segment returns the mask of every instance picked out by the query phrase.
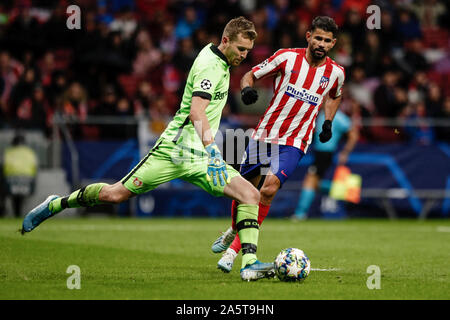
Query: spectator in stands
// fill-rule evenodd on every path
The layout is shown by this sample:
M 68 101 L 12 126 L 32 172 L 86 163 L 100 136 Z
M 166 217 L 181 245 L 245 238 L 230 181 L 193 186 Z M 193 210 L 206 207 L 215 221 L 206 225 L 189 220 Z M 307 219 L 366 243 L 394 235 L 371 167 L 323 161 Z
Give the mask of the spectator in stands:
M 298 6 L 296 9 L 296 13 L 299 21 L 304 21 L 309 27 L 314 17 L 318 15 L 318 11 L 317 11 L 319 3 L 318 1 L 302 1 Z
M 210 42 L 209 40 L 209 36 L 207 30 L 204 28 L 200 28 L 195 31 L 193 36 L 194 48 L 196 52 L 198 52 L 206 46 Z
M 111 132 L 109 138 L 122 139 L 128 139 L 137 136 L 137 128 L 136 124 L 132 123 L 124 123 L 124 125 L 118 126 L 114 126 L 114 128 Z M 130 117 L 134 115 L 134 112 L 130 102 L 126 97 L 121 97 L 117 100 L 115 112 L 114 116 L 121 116 Z
M 83 32 L 82 30 L 69 30 L 67 27 L 67 5 L 63 2 L 58 2 L 55 8 L 51 11 L 51 15 L 49 19 L 44 23 L 40 29 L 41 34 L 37 35 L 37 39 L 45 39 L 45 49 L 69 48 L 76 44 L 80 38 Z
M 132 116 L 134 115 L 134 111 L 131 106 L 130 101 L 125 97 L 120 97 L 117 102 L 116 107 L 115 115 L 122 116 Z
M 405 71 L 410 75 L 417 71 L 424 71 L 428 69 L 428 64 L 423 54 L 423 48 L 421 40 L 418 38 L 416 38 L 406 43 L 406 49 L 405 54 L 403 60 L 405 67 Z
M 44 90 L 41 84 L 37 83 L 33 89 L 31 97 L 23 99 L 19 105 L 16 111 L 16 123 L 19 128 L 29 129 L 33 129 L 38 130 L 44 133 L 48 133 L 47 130 L 47 119 L 46 117 L 48 108 L 48 104 L 45 98 Z
M 10 115 L 14 117 L 18 117 L 18 109 L 20 104 L 26 99 L 31 98 L 33 90 L 37 82 L 38 76 L 36 75 L 37 71 L 33 68 L 29 68 L 24 71 L 20 79 L 12 89 L 10 98 L 9 103 Z
M 8 104 L 10 97 L 11 92 L 13 88 L 19 80 L 20 76 L 23 71 L 23 66 L 17 61 L 10 56 L 9 52 L 5 51 L 0 51 L 0 76 L 2 80 L 3 85 L 3 89 L 0 97 L 0 101 L 4 114 L 8 114 Z
M 191 37 L 195 31 L 201 26 L 201 22 L 194 7 L 189 6 L 184 9 L 183 16 L 177 23 L 175 29 L 175 35 L 177 39 L 183 39 Z
M 165 20 L 162 26 L 162 34 L 159 41 L 159 45 L 161 49 L 162 53 L 167 54 L 170 56 L 174 55 L 177 49 L 177 40 L 175 36 L 175 27 L 172 21 L 170 19 L 166 21 Z
M 296 35 L 294 35 L 294 32 L 302 21 L 298 21 L 297 17 L 294 11 L 290 10 L 285 15 L 283 19 L 279 20 L 276 26 L 272 31 L 274 34 L 281 35 L 278 37 L 272 37 L 272 48 L 287 48 L 281 44 L 280 38 L 287 34 L 291 35 L 293 41 L 297 41 Z M 296 45 L 291 46 L 295 47 Z
M 160 83 L 162 86 L 160 90 L 165 96 L 168 104 L 167 109 L 175 112 L 178 108 L 180 103 L 184 88 L 181 84 L 186 80 L 180 72 L 171 61 L 167 60 L 169 56 L 165 55 L 163 56 L 164 63 L 162 66 L 162 78 Z
M 410 103 L 417 103 L 420 101 L 424 101 L 428 91 L 429 80 L 424 72 L 419 71 L 415 73 L 412 79 L 407 79 L 409 80 L 407 85 L 408 89 L 408 99 Z
M 23 52 L 23 55 L 21 60 L 25 69 L 28 68 L 34 68 L 36 67 L 35 62 L 35 56 L 34 52 L 28 49 Z M 40 68 L 39 70 L 41 71 Z
M 352 48 L 363 48 L 365 39 L 365 34 L 366 28 L 365 23 L 357 10 L 351 9 L 347 11 L 345 20 L 343 25 L 341 29 L 341 33 L 347 33 L 351 38 L 351 42 Z
M 87 106 L 88 96 L 85 88 L 78 82 L 74 80 L 69 86 L 63 94 L 62 97 L 62 105 L 59 107 L 61 108 L 58 112 L 67 117 L 71 117 L 79 119 L 82 121 L 86 118 L 88 109 Z
M 442 112 L 443 108 L 444 108 L 443 104 L 444 100 L 442 96 L 441 88 L 435 83 L 430 83 L 430 84 L 427 91 L 425 99 L 425 103 L 428 116 L 438 118 Z
M 425 0 L 421 1 L 417 1 L 413 3 L 412 8 L 418 19 L 422 28 L 437 27 L 441 21 L 441 19 L 446 13 L 446 9 L 445 5 L 441 2 L 436 0 Z
M 151 106 L 156 98 L 156 96 L 151 85 L 148 81 L 143 81 L 139 84 L 136 96 L 133 103 L 134 109 L 135 114 L 139 117 L 151 117 L 150 110 L 151 110 Z
M 434 140 L 435 134 L 433 128 L 427 124 L 418 122 L 422 119 L 428 117 L 426 107 L 424 102 L 420 101 L 409 108 L 405 108 L 407 110 L 407 122 L 406 131 L 410 139 L 413 143 L 423 145 L 427 145 L 431 144 Z M 409 127 L 408 123 L 412 123 Z
M 406 97 L 406 93 L 402 89 L 397 86 L 398 80 L 398 75 L 394 71 L 390 70 L 383 75 L 382 82 L 377 88 L 374 93 L 374 100 L 376 112 L 379 116 L 386 117 L 396 117 L 404 107 Z
M 97 54 L 107 47 L 108 40 L 107 37 L 109 31 L 107 26 L 96 21 L 96 13 L 93 11 L 87 11 L 85 15 L 85 21 L 82 29 L 84 33 L 82 38 L 78 42 L 74 43 L 74 57 L 76 62 L 81 63 L 86 63 L 92 60 L 92 56 Z M 102 28 L 99 28 L 101 24 Z
M 191 38 L 185 38 L 181 40 L 180 39 L 179 48 L 173 59 L 175 67 L 183 74 L 183 77 L 187 77 L 187 73 L 188 73 L 195 59 L 197 52 L 196 52 Z
M 145 76 L 152 71 L 152 69 L 161 63 L 162 59 L 162 54 L 159 48 L 155 47 L 150 34 L 147 30 L 141 30 L 138 34 L 136 38 L 137 53 L 134 61 L 133 62 L 133 73 L 138 76 Z
M 431 28 L 448 26 L 450 3 L 433 0 L 399 2 L 359 0 L 315 1 L 297 1 L 275 0 L 266 2 L 226 0 L 222 1 L 184 1 L 186 6 L 180 10 L 169 1 L 120 0 L 83 1 L 78 3 L 82 8 L 82 30 L 67 30 L 66 1 L 53 0 L 50 6 L 46 1 L 10 0 L 0 3 L 0 92 L 1 126 L 7 127 L 21 117 L 31 113 L 34 94 L 39 98 L 41 89 L 33 90 L 39 81 L 45 88 L 45 96 L 51 108 L 46 111 L 49 118 L 53 108 L 64 114 L 84 118 L 87 113 L 87 96 L 92 106 L 104 102 L 103 89 L 106 84 L 114 84 L 117 98 L 123 95 L 115 82 L 119 74 L 128 73 L 136 74 L 148 81 L 152 94 L 138 92 L 130 99 L 135 113 L 151 117 L 150 113 L 155 113 L 154 117 L 160 117 L 157 105 L 165 104 L 165 112 L 170 113 L 179 106 L 180 89 L 196 53 L 207 42 L 218 43 L 223 24 L 232 17 L 245 13 L 254 20 L 260 33 L 248 61 L 257 65 L 261 57 L 277 48 L 306 46 L 305 34 L 312 16 L 322 14 L 335 15 L 342 32 L 334 59 L 347 67 L 349 99 L 354 100 L 362 105 L 363 115 L 389 116 L 411 115 L 419 103 L 424 102 L 427 116 L 447 116 L 444 105 L 449 93 L 445 86 L 448 72 L 448 49 L 445 42 L 430 39 L 446 32 L 441 29 L 436 34 L 424 33 Z M 365 27 L 365 10 L 370 3 L 381 6 L 381 29 L 370 31 Z M 426 61 L 426 46 L 433 46 L 434 41 L 439 44 L 444 56 L 438 63 Z M 69 78 L 79 81 L 71 89 L 68 85 Z M 427 73 L 430 69 L 439 74 L 428 79 Z M 442 137 L 441 128 L 435 131 L 438 137 Z M 61 57 L 74 57 L 63 62 Z M 41 13 L 48 9 L 49 17 Z M 44 11 L 32 9 L 43 6 Z M 435 86 L 430 80 L 437 81 Z
M 119 32 L 110 32 L 108 35 L 108 45 L 105 52 L 103 56 L 97 57 L 98 61 L 102 66 L 104 72 L 108 74 L 111 78 L 116 76 L 121 73 L 127 73 L 132 70 L 131 63 L 131 51 L 128 42 L 124 40 Z
M 381 29 L 377 30 L 380 39 L 380 43 L 383 45 L 384 52 L 390 55 L 392 49 L 399 46 L 399 37 L 394 22 L 393 17 L 393 13 L 387 9 L 381 8 Z
M 51 107 L 54 108 L 56 101 L 57 98 L 62 96 L 62 95 L 65 91 L 67 88 L 67 78 L 64 72 L 60 70 L 56 70 L 52 73 L 51 77 L 51 81 L 49 85 L 45 87 L 46 92 L 45 94 Z
M 17 56 L 22 56 L 27 49 L 35 52 L 40 50 L 42 46 L 42 41 L 43 39 L 40 35 L 40 26 L 36 18 L 35 18 L 30 14 L 31 4 L 31 0 L 21 0 L 16 3 L 17 16 L 12 19 L 6 30 L 5 35 L 8 46 L 12 53 Z
M 333 48 L 333 52 L 335 52 L 334 57 L 335 55 L 335 61 L 339 64 L 347 68 L 351 66 L 353 61 L 352 58 L 352 40 L 349 34 L 343 33 L 342 33 L 338 35 L 338 40 L 335 47 Z
M 297 26 L 295 35 L 296 39 L 296 47 L 307 47 L 306 32 L 308 31 L 309 27 L 309 25 L 304 21 L 300 21 Z
M 162 133 L 166 127 L 172 115 L 166 108 L 167 103 L 164 95 L 156 96 L 153 102 L 150 107 L 149 111 L 150 115 L 149 120 L 149 129 L 153 134 L 157 135 Z
M 109 25 L 110 30 L 115 32 L 119 32 L 123 39 L 127 40 L 131 39 L 137 28 L 137 22 L 132 11 L 131 7 L 127 6 L 123 6 L 120 10 L 116 17 Z
M 361 105 L 363 110 L 363 113 L 367 115 L 374 113 L 373 99 L 372 92 L 369 87 L 366 83 L 366 79 L 365 72 L 362 66 L 356 66 L 352 69 L 351 74 L 350 80 L 346 86 L 349 93 L 351 97 Z
M 368 78 L 369 77 L 377 77 L 381 78 L 387 71 L 395 70 L 396 71 L 400 70 L 400 66 L 398 64 L 393 58 L 391 53 L 389 52 L 384 52 L 381 57 L 380 63 L 377 69 L 372 73 L 367 73 Z
M 40 71 L 40 82 L 41 82 L 43 86 L 47 86 L 51 84 L 52 76 L 52 74 L 56 68 L 55 59 L 54 53 L 50 51 L 47 51 L 42 58 L 38 63 L 38 67 Z
M 97 13 L 96 20 L 101 23 L 107 26 L 114 21 L 114 15 L 108 11 L 107 1 L 105 0 L 99 0 L 98 2 L 97 9 Z
M 366 32 L 366 37 L 363 52 L 364 52 L 365 60 L 364 64 L 365 66 L 365 72 L 372 75 L 377 73 L 383 53 L 386 49 L 382 45 L 379 40 L 378 34 L 374 31 Z
M 285 0 L 276 0 L 272 2 L 274 3 L 269 3 L 265 5 L 265 9 L 267 17 L 267 26 L 270 31 L 274 30 L 281 20 L 283 20 L 287 14 L 287 13 L 291 11 L 291 9 L 289 3 L 291 1 Z
M 90 114 L 99 116 L 104 115 L 115 115 L 116 111 L 116 106 L 118 98 L 118 96 L 115 89 L 112 85 L 107 85 L 103 90 L 102 98 L 100 103 L 96 106 L 94 110 L 92 110 Z
M 406 41 L 422 37 L 422 33 L 420 27 L 419 22 L 411 10 L 406 7 L 402 7 L 398 12 L 398 19 L 396 19 L 396 30 L 400 38 Z

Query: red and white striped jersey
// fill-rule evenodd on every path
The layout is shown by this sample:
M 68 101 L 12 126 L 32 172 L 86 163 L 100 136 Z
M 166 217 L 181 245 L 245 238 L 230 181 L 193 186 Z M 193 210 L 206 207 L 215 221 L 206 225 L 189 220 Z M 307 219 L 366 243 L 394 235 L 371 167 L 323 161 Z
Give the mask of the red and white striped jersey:
M 294 48 L 292 49 L 281 49 L 263 62 L 252 68 L 253 75 L 258 79 L 268 76 L 274 76 L 273 88 L 274 93 L 269 105 L 254 131 L 252 138 L 269 143 L 294 146 L 306 152 L 312 140 L 315 124 L 315 120 L 324 98 L 328 94 L 333 98 L 340 97 L 345 75 L 344 68 L 327 56 L 325 63 L 318 67 L 311 67 L 307 61 L 305 48 Z

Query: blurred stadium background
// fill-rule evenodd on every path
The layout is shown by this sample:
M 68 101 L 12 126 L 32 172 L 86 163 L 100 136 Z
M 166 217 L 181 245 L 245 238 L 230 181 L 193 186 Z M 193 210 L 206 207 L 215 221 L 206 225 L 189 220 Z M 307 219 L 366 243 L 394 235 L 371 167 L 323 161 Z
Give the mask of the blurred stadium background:
M 1 0 L 0 5 L 0 150 L 1 156 L 19 131 L 38 157 L 37 179 L 33 194 L 24 200 L 23 214 L 52 193 L 65 194 L 93 181 L 114 182 L 123 177 L 139 160 L 163 130 L 178 108 L 187 73 L 199 50 L 209 42 L 219 43 L 222 30 L 228 20 L 242 14 L 253 21 L 259 34 L 254 49 L 243 65 L 232 70 L 231 92 L 223 116 L 221 130 L 241 128 L 245 130 L 255 126 L 271 94 L 271 80 L 258 83 L 261 99 L 253 107 L 244 107 L 239 98 L 239 80 L 244 73 L 280 48 L 306 46 L 305 33 L 315 15 L 330 15 L 340 26 L 340 35 L 331 57 L 347 69 L 341 110 L 351 115 L 360 128 L 360 141 L 347 162 L 352 171 L 362 176 L 361 202 L 357 204 L 334 201 L 324 196 L 315 200 L 309 216 L 328 218 L 363 217 L 448 217 L 450 210 L 450 36 L 450 5 L 448 1 L 426 0 L 422 1 L 288 0 L 259 1 L 253 0 L 192 1 L 158 0 L 81 0 L 77 1 L 43 0 Z M 75 210 L 63 215 L 86 215 L 100 212 L 120 216 L 182 216 L 229 217 L 229 200 L 214 198 L 182 181 L 176 180 L 121 205 Z M 277 195 L 271 210 L 271 217 L 288 217 L 294 212 L 304 175 L 313 158 L 308 154 L 301 162 L 295 174 Z M 368 30 L 366 8 L 372 3 L 381 7 L 381 30 Z M 76 3 L 81 9 L 81 30 L 68 30 L 66 7 Z M 0 215 L 13 216 L 11 204 L 2 181 Z M 236 154 L 234 165 L 241 158 Z M 326 176 L 332 178 L 332 168 Z

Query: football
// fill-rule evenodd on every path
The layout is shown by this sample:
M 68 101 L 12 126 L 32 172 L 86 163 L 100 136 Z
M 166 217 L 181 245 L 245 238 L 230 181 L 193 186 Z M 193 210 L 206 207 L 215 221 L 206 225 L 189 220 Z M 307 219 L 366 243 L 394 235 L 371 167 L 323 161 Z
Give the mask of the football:
M 278 255 L 275 260 L 275 273 L 279 280 L 289 282 L 300 281 L 298 282 L 304 281 L 310 272 L 310 260 L 302 250 L 295 248 L 286 248 L 281 251 Z

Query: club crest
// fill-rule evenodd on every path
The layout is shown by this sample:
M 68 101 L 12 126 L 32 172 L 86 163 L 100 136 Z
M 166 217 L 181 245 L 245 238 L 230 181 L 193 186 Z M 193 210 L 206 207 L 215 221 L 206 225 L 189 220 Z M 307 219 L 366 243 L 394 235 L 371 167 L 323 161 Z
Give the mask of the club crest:
M 326 88 L 329 82 L 329 78 L 325 76 L 322 76 L 321 80 L 320 78 L 320 87 L 322 88 Z

